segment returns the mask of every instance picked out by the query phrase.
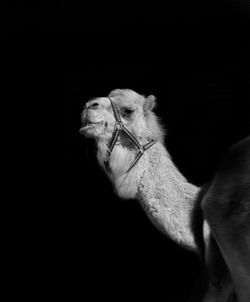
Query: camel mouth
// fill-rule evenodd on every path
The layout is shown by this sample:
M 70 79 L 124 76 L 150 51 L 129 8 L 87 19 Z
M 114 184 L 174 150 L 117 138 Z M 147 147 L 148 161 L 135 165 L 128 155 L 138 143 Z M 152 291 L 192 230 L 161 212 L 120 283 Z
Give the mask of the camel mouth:
M 88 121 L 90 120 L 85 120 L 83 123 L 83 124 L 79 131 L 81 132 L 79 133 L 84 133 L 86 131 L 91 128 L 95 128 L 94 127 L 103 123 L 103 121 L 98 122 Z

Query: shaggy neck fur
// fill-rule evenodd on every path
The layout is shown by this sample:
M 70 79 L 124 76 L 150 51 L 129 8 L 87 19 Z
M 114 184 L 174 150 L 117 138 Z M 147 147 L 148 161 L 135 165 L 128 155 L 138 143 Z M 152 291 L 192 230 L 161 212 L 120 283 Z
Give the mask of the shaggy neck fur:
M 113 184 L 118 195 L 122 198 L 135 198 L 140 201 L 142 206 L 153 223 L 168 236 L 177 243 L 185 248 L 192 250 L 197 249 L 191 227 L 191 219 L 193 210 L 199 189 L 187 181 L 178 170 L 172 161 L 170 156 L 164 147 L 162 143 L 158 142 L 146 151 L 138 162 L 128 173 L 126 172 L 130 165 L 133 161 L 137 152 L 136 148 L 132 147 L 130 148 L 119 143 L 115 146 L 110 158 L 110 164 L 113 174 L 109 176 Z M 103 166 L 103 162 L 106 156 L 107 148 L 107 142 L 104 140 L 98 140 L 98 159 L 101 166 Z

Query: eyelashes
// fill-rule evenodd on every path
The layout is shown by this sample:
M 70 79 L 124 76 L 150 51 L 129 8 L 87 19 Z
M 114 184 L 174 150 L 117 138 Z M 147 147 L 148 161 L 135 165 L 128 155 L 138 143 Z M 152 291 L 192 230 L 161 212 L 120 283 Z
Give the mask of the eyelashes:
M 126 118 L 128 118 L 132 115 L 135 110 L 136 109 L 128 108 L 121 108 L 121 115 Z
M 134 112 L 134 109 L 131 109 L 128 108 L 124 109 L 124 111 L 125 114 L 130 114 Z

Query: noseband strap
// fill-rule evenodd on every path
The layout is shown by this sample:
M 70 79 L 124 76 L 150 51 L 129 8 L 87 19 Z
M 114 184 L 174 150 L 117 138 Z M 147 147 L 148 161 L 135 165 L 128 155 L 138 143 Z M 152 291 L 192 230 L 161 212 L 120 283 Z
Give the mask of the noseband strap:
M 138 152 L 134 160 L 127 171 L 128 172 L 132 169 L 139 160 L 145 151 L 149 148 L 154 144 L 155 144 L 155 140 L 151 139 L 149 142 L 144 145 L 142 145 L 132 133 L 126 128 L 121 119 L 121 117 L 117 107 L 110 97 L 107 98 L 110 100 L 114 115 L 116 121 L 113 134 L 108 146 L 108 149 L 105 161 L 104 162 L 105 169 L 106 169 L 108 173 L 112 174 L 112 170 L 110 166 L 110 157 L 114 147 L 118 139 L 120 132 L 123 132 L 134 144 L 137 148 Z

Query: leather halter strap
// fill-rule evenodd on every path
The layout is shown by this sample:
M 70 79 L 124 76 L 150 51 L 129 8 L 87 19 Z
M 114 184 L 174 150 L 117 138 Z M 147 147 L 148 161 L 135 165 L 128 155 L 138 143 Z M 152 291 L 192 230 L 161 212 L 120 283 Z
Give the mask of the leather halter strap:
M 132 133 L 126 128 L 121 119 L 121 117 L 117 107 L 110 97 L 107 98 L 110 100 L 116 122 L 113 134 L 108 146 L 108 149 L 106 158 L 104 162 L 105 169 L 106 169 L 108 173 L 112 174 L 112 170 L 110 166 L 110 157 L 114 147 L 116 143 L 120 133 L 123 132 L 134 144 L 138 150 L 138 152 L 134 160 L 131 164 L 129 168 L 126 172 L 129 172 L 135 165 L 139 160 L 145 151 L 150 148 L 154 143 L 155 145 L 155 140 L 151 139 L 149 142 L 144 145 L 142 145 Z

